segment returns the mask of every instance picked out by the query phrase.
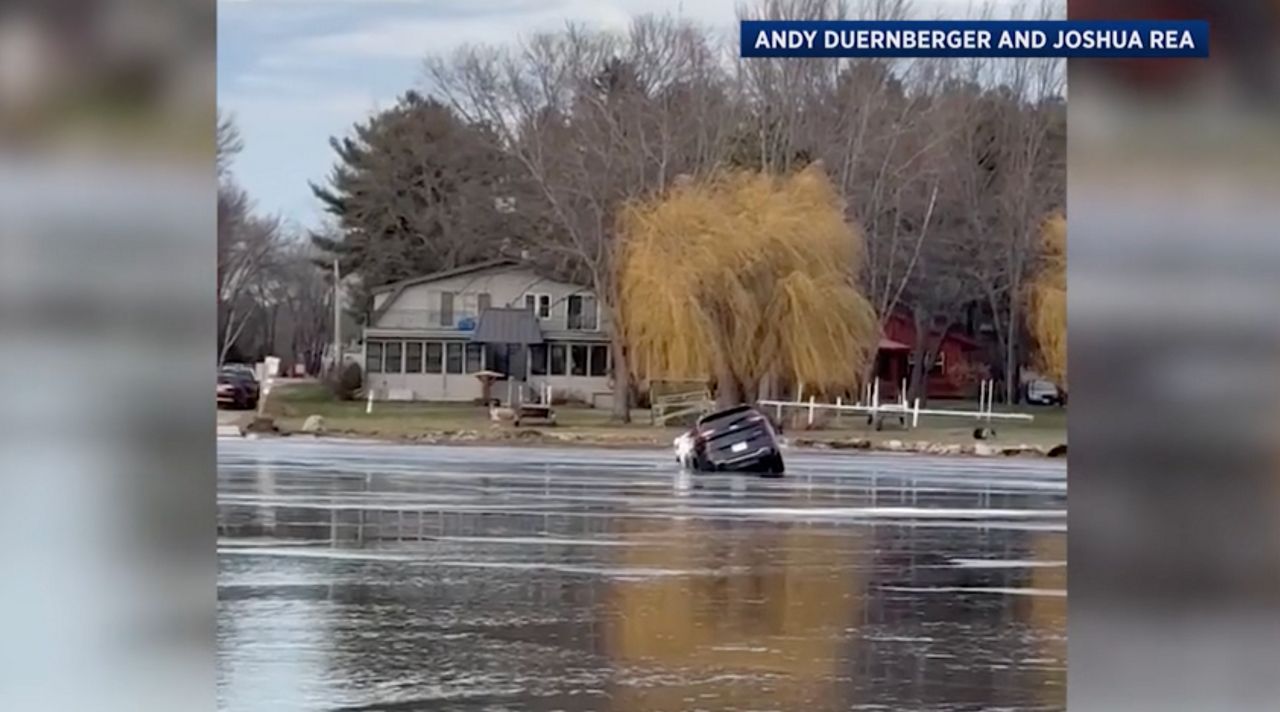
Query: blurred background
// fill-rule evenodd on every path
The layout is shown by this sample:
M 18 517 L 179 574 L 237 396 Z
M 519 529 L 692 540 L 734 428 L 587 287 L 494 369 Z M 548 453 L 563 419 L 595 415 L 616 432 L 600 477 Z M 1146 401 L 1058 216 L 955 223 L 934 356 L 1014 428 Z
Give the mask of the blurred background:
M 214 414 L 208 396 L 214 357 L 214 2 L 210 0 L 25 0 L 0 4 L 0 363 L 6 368 L 4 405 L 0 409 L 0 534 L 5 540 L 0 649 L 0 710 L 213 710 L 214 516 Z
M 0 646 L 0 709 L 165 711 L 213 709 L 214 515 L 214 412 L 208 394 L 214 359 L 214 16 L 214 0 L 28 0 L 0 5 L 0 360 L 8 374 L 0 420 L 0 532 L 7 537 Z M 1275 710 L 1280 693 L 1280 366 L 1280 16 L 1277 2 L 1071 0 L 1072 18 L 1209 18 L 1213 31 L 1208 61 L 1073 61 L 1070 70 L 1069 266 L 1072 382 L 1070 703 L 1073 710 Z
M 1071 710 L 1262 710 L 1280 705 L 1280 514 L 1280 130 L 1280 4 L 1256 2 L 1070 0 L 1071 18 L 1208 18 L 1212 27 L 1208 61 L 1071 61 L 1069 71 L 1069 330 L 1073 411 L 1070 418 L 1070 624 L 1069 701 Z

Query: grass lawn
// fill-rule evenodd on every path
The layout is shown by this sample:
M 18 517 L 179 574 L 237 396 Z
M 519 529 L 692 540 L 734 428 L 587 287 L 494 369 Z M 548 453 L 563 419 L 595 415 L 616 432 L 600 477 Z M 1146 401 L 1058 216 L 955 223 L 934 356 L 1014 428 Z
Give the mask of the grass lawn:
M 322 384 L 307 383 L 285 386 L 273 392 L 264 409 L 286 430 L 299 430 L 309 414 L 322 415 L 329 432 L 371 437 L 404 438 L 429 432 L 468 431 L 487 433 L 494 428 L 487 409 L 472 404 L 375 402 L 372 414 L 366 414 L 366 401 L 337 401 Z M 888 420 L 879 432 L 868 426 L 865 416 L 846 414 L 837 419 L 828 415 L 813 429 L 793 425 L 786 430 L 788 435 L 818 441 L 864 438 L 874 443 L 893 440 L 947 444 L 973 444 L 973 430 L 983 424 L 967 419 L 922 416 L 919 429 L 902 428 L 895 419 Z M 652 427 L 648 410 L 633 410 L 631 424 L 624 425 L 610 422 L 610 411 L 582 406 L 557 406 L 555 432 L 622 443 L 666 445 L 683 429 Z M 1035 415 L 1033 423 L 993 421 L 990 425 L 996 432 L 993 444 L 1053 447 L 1066 442 L 1066 409 L 1054 407 L 1029 407 L 1016 410 Z M 977 402 L 935 401 L 930 408 L 956 410 L 977 410 Z M 544 430 L 546 426 L 532 424 L 521 430 Z M 798 422 L 804 422 L 803 414 L 798 414 Z
M 980 427 L 987 427 L 995 431 L 993 443 L 1009 445 L 1028 445 L 1052 447 L 1067 442 L 1067 409 L 1060 407 L 1019 406 L 1010 409 L 997 406 L 993 413 L 1023 413 L 1035 416 L 1032 422 L 1013 420 L 1004 421 L 996 419 L 989 423 L 970 418 L 935 416 L 921 416 L 919 427 L 914 429 L 900 425 L 896 418 L 887 419 L 882 430 L 876 431 L 868 425 L 866 416 L 844 414 L 836 421 L 829 416 L 825 427 L 814 432 L 815 439 L 823 439 L 830 433 L 843 433 L 877 442 L 892 440 L 911 441 L 925 441 L 944 444 L 965 444 L 974 442 L 974 430 Z M 942 401 L 934 400 L 927 407 L 936 410 L 979 411 L 978 401 Z
M 432 431 L 483 431 L 494 427 L 487 408 L 468 403 L 432 403 L 374 402 L 373 413 L 366 413 L 366 401 L 339 401 L 321 384 L 302 384 L 289 386 L 272 393 L 264 410 L 287 429 L 298 430 L 309 415 L 316 414 L 324 417 L 327 428 L 331 431 L 394 437 Z M 610 422 L 611 411 L 580 406 L 559 406 L 555 409 L 557 421 L 556 429 L 583 433 L 648 435 L 656 438 L 665 435 L 669 430 L 650 426 L 648 410 L 633 410 L 633 424 L 626 425 Z M 531 424 L 528 428 L 537 429 L 547 426 Z

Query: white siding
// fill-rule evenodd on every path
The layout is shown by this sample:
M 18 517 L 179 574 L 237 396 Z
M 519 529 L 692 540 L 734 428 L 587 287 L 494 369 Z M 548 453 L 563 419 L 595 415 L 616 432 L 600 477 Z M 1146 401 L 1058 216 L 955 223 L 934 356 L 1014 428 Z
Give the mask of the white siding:
M 527 269 L 508 266 L 462 275 L 407 287 L 372 326 L 376 328 L 421 329 L 441 329 L 442 294 L 446 292 L 453 293 L 454 324 L 462 317 L 477 317 L 479 294 L 488 293 L 492 307 L 522 307 L 528 294 L 547 294 L 551 301 L 551 317 L 542 321 L 543 330 L 561 331 L 567 329 L 568 313 L 568 298 L 572 295 L 592 296 L 590 291 L 576 285 L 544 279 Z M 606 319 L 601 310 L 596 331 L 607 331 Z M 379 295 L 374 305 L 384 306 L 389 296 Z
M 551 315 L 539 323 L 548 341 L 586 343 L 608 343 L 608 325 L 603 313 L 599 313 L 598 328 L 592 331 L 568 330 L 568 302 L 571 295 L 592 295 L 577 285 L 543 279 L 529 269 L 513 266 L 498 266 L 490 269 L 409 286 L 397 296 L 392 292 L 376 295 L 375 305 L 386 310 L 366 331 L 366 340 L 438 342 L 445 340 L 465 341 L 471 332 L 458 328 L 460 319 L 477 316 L 480 294 L 488 294 L 492 307 L 523 307 L 526 295 L 543 293 L 551 298 Z M 402 351 L 400 373 L 366 373 L 366 380 L 380 398 L 392 391 L 410 391 L 414 400 L 433 401 L 472 401 L 482 397 L 482 385 L 471 373 L 408 373 Z M 610 389 L 608 376 L 530 375 L 527 382 L 535 389 L 549 383 L 557 397 L 567 395 L 581 401 L 607 407 Z M 453 325 L 441 325 L 442 293 L 453 293 Z M 493 396 L 506 400 L 507 387 L 503 381 L 495 384 Z
M 482 387 L 478 379 L 468 374 L 375 374 L 368 375 L 368 381 L 375 389 L 375 398 L 382 399 L 392 390 L 404 389 L 412 392 L 412 401 L 434 401 L 471 402 L 482 397 Z M 495 396 L 504 395 L 496 392 Z
M 382 400 L 393 391 L 405 390 L 412 393 L 412 401 L 471 402 L 482 397 L 482 387 L 478 379 L 468 374 L 397 374 L 375 373 L 368 376 L 368 384 L 375 389 L 375 399 Z M 535 389 L 540 389 L 543 384 L 552 386 L 553 397 L 557 400 L 566 397 L 582 403 L 606 407 L 611 402 L 612 390 L 608 378 L 595 377 L 549 376 L 532 378 L 528 384 Z M 504 381 L 494 383 L 492 396 L 507 401 L 507 386 Z

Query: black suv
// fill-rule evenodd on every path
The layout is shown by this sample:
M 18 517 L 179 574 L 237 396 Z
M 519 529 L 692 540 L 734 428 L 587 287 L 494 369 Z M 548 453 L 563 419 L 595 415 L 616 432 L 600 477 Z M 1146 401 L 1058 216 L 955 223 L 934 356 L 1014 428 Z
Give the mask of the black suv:
M 224 367 L 218 372 L 216 396 L 218 406 L 224 406 L 240 409 L 253 409 L 257 407 L 260 394 L 260 387 L 252 372 L 243 368 L 233 367 Z
M 706 415 L 698 420 L 693 429 L 676 441 L 677 457 L 683 465 L 698 472 L 748 472 L 771 476 L 782 476 L 785 470 L 775 430 L 767 418 L 753 407 L 742 405 Z

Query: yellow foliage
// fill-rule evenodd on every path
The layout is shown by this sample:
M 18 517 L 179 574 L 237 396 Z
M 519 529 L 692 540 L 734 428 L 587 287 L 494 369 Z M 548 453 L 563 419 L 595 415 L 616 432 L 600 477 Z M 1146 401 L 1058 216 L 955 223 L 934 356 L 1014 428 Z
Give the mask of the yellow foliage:
M 1067 354 L 1066 249 L 1067 229 L 1065 217 L 1058 213 L 1046 220 L 1042 230 L 1043 265 L 1033 279 L 1028 294 L 1028 323 L 1037 348 L 1037 366 L 1041 373 L 1065 391 L 1067 387 Z
M 807 390 L 841 390 L 856 387 L 876 349 L 880 331 L 874 311 L 855 283 L 864 255 L 863 237 L 845 222 L 842 202 L 818 165 L 784 177 L 740 171 L 722 173 L 701 182 L 684 182 L 664 196 L 630 204 L 623 211 L 619 223 L 625 240 L 620 262 L 619 289 L 623 336 L 629 349 L 634 375 L 641 379 L 692 378 L 711 380 L 725 367 L 749 394 L 766 374 L 805 384 Z

